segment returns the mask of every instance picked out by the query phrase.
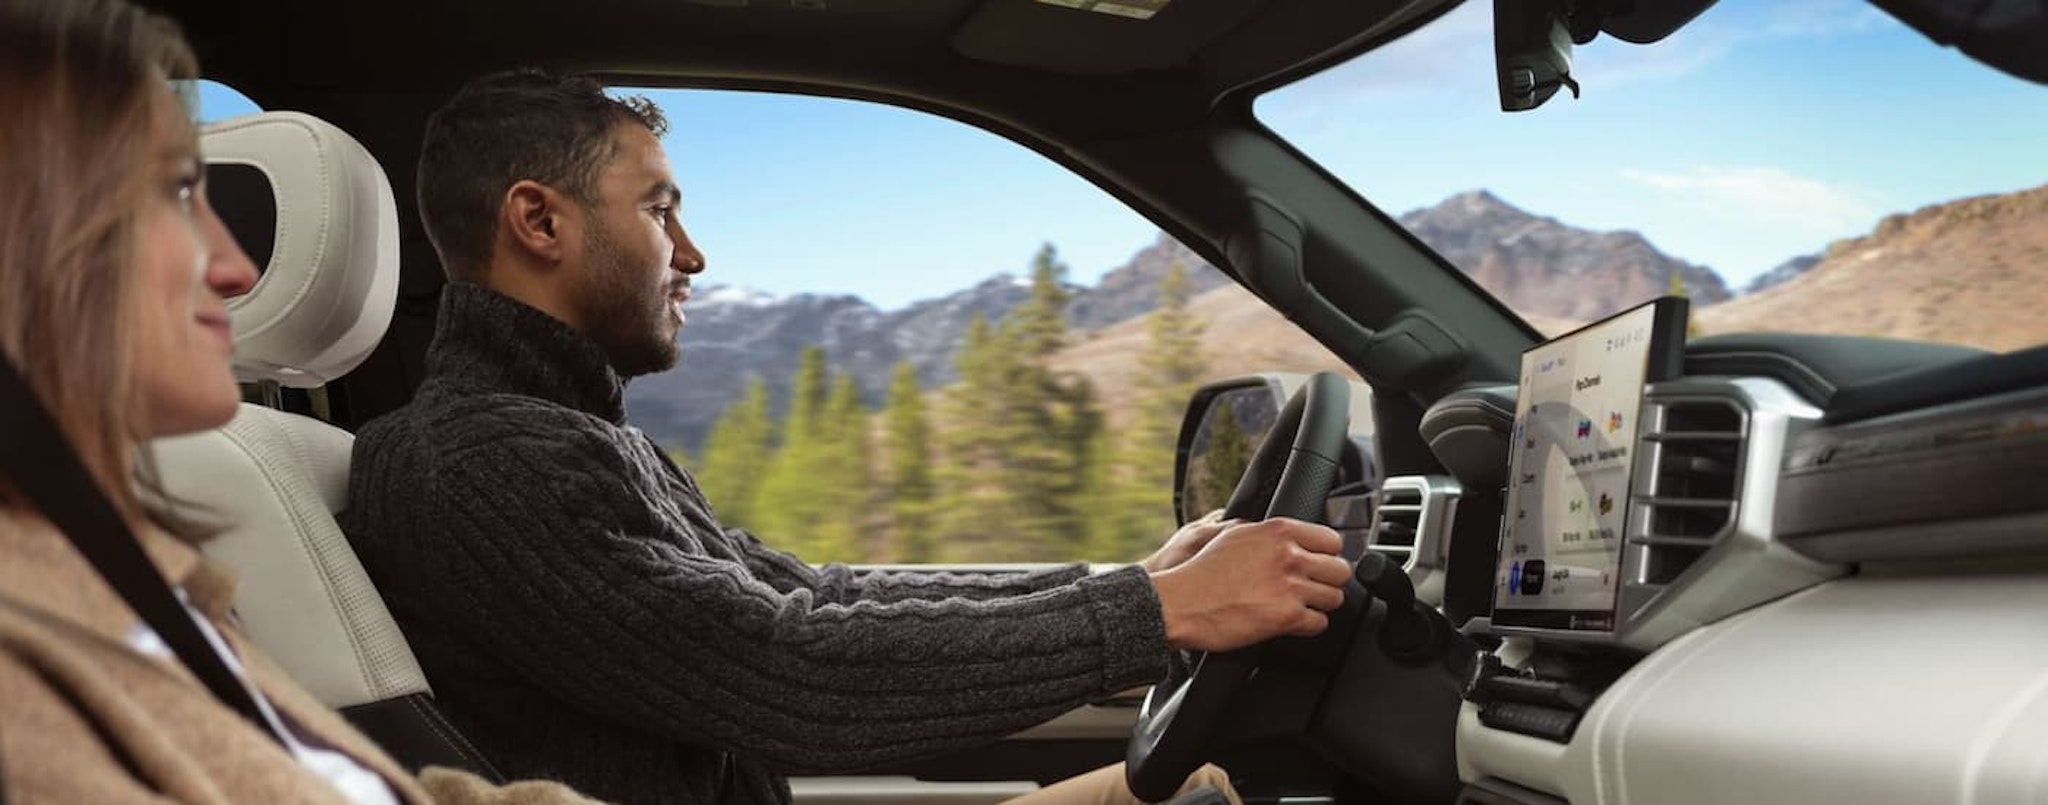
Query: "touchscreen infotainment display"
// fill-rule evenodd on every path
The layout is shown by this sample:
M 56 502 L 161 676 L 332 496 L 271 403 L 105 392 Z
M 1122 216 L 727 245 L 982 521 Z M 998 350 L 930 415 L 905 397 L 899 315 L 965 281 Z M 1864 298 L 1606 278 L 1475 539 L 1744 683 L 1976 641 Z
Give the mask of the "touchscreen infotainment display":
M 1682 350 L 1687 307 L 1684 298 L 1660 299 L 1528 349 L 1522 356 L 1492 622 L 1498 626 L 1612 632 L 1622 568 L 1621 559 L 1645 383 L 1675 377 Z

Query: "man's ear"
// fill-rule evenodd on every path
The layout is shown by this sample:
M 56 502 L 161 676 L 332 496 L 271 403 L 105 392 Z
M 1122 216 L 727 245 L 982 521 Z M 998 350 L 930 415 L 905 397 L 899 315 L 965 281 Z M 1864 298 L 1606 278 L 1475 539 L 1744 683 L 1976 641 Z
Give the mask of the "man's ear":
M 563 216 L 567 208 L 565 197 L 553 189 L 532 180 L 520 180 L 507 190 L 501 205 L 501 226 L 513 246 L 550 265 L 559 263 L 566 252 L 562 235 Z

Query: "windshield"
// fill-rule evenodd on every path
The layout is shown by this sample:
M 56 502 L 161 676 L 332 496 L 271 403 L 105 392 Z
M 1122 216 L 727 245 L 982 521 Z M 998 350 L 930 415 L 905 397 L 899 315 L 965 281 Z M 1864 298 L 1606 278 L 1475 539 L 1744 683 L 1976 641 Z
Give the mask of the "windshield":
M 1554 335 L 1677 289 L 1692 297 L 1692 332 L 1787 331 L 1883 336 L 1956 343 L 2003 351 L 2048 342 L 2048 318 L 2037 311 L 2048 291 L 2048 91 L 1944 49 L 1861 1 L 1722 2 L 1664 41 L 1642 47 L 1604 37 L 1574 50 L 1572 71 L 1584 97 L 1563 91 L 1534 112 L 1502 113 L 1493 74 L 1492 4 L 1471 1 L 1401 40 L 1264 95 L 1255 106 L 1258 117 L 1547 334 Z

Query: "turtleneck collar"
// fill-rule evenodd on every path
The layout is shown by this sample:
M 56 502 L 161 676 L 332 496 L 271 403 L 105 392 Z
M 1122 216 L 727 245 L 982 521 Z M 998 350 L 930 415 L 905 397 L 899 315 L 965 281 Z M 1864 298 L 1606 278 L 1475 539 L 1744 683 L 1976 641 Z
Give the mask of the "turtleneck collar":
M 598 346 L 587 337 L 552 316 L 501 293 L 470 283 L 451 282 L 443 290 L 435 336 L 427 356 L 428 383 L 467 393 L 512 393 L 544 399 L 624 425 L 623 383 Z

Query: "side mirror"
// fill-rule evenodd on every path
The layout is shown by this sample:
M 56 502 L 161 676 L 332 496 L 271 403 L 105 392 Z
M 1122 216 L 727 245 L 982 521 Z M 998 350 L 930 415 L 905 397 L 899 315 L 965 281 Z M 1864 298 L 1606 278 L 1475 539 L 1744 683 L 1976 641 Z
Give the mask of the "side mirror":
M 1180 432 L 1176 459 L 1175 506 L 1183 523 L 1225 506 L 1258 447 L 1275 422 L 1286 399 L 1285 385 L 1279 376 L 1252 376 L 1219 381 L 1203 386 L 1192 397 Z
M 1252 458 L 1289 398 L 1309 380 L 1306 374 L 1263 373 L 1211 382 L 1197 389 L 1192 396 L 1179 434 L 1175 470 L 1175 510 L 1182 524 L 1226 506 Z M 1353 380 L 1350 397 L 1351 447 L 1344 456 L 1345 478 L 1377 484 L 1378 470 L 1370 386 Z M 1332 523 L 1352 519 L 1333 508 Z M 1370 516 L 1362 508 L 1359 516 Z

